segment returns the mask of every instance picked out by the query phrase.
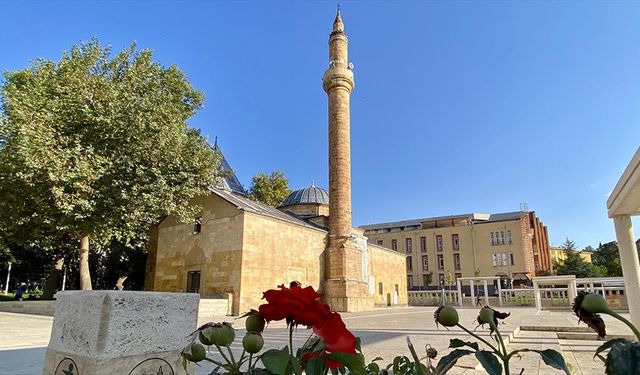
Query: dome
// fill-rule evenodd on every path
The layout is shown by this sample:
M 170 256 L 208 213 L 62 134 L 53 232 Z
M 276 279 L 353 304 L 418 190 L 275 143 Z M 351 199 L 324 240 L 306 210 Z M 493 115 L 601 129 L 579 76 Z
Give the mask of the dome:
M 292 192 L 283 202 L 280 207 L 296 205 L 304 205 L 308 204 L 315 205 L 315 204 L 328 205 L 329 203 L 329 195 L 327 191 L 312 184 L 310 187 L 305 188 Z

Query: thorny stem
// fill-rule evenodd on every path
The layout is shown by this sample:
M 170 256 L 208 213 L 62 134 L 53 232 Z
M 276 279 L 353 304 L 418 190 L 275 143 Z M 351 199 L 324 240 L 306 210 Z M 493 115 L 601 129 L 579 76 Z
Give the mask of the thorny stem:
M 458 327 L 462 329 L 469 334 L 474 337 L 478 339 L 484 343 L 488 346 L 495 352 L 499 354 L 502 359 L 502 356 L 497 348 L 487 341 L 481 337 L 477 335 L 463 326 L 459 324 L 457 324 Z

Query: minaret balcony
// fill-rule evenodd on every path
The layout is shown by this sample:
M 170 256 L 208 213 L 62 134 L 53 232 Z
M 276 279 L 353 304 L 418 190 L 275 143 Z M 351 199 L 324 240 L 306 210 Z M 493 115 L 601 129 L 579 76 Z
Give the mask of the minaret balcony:
M 348 91 L 352 91 L 355 86 L 354 76 L 353 71 L 345 67 L 341 67 L 335 66 L 330 68 L 324 73 L 323 78 L 323 89 L 327 92 L 334 88 L 338 87 L 342 87 L 348 90 Z

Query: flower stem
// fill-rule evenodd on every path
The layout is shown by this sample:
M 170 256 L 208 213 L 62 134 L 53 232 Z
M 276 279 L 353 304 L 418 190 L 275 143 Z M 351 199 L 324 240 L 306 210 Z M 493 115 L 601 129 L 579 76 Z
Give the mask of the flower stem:
M 250 353 L 249 355 L 248 366 L 249 374 L 252 374 L 252 361 L 253 353 Z
M 293 334 L 293 324 L 290 324 L 289 327 L 289 342 L 290 354 L 293 358 L 293 342 L 292 338 Z
M 233 362 L 229 360 L 227 356 L 224 353 L 221 347 L 217 344 L 215 344 L 215 345 L 217 349 L 224 359 L 228 364 L 232 364 Z
M 630 322 L 628 320 L 617 313 L 611 310 L 607 313 L 610 315 L 626 324 L 633 332 L 636 336 L 639 342 L 640 340 L 640 333 L 636 327 Z
M 221 367 L 223 366 L 223 364 L 219 362 L 205 356 L 204 359 L 205 360 L 215 364 Z
M 484 343 L 491 348 L 494 352 L 499 354 L 502 359 L 502 356 L 497 348 L 487 341 L 481 337 L 477 335 L 463 326 L 459 324 L 457 324 L 457 326 L 472 336 L 478 339 Z
M 234 357 L 232 350 L 231 351 L 230 346 L 226 346 L 227 349 L 234 364 L 237 364 Z
M 509 366 L 509 358 L 507 350 L 502 337 L 497 326 L 492 322 L 490 322 L 491 327 L 495 330 L 497 337 L 502 349 L 503 353 L 502 359 L 503 359 L 505 375 L 510 375 Z

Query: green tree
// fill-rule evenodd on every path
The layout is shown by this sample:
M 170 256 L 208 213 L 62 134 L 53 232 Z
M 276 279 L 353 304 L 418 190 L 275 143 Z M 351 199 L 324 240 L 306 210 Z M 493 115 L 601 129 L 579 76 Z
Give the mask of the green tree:
M 10 232 L 15 226 L 47 227 L 69 236 L 73 246 L 79 245 L 80 288 L 92 289 L 89 267 L 89 239 L 97 246 L 115 238 L 127 244 L 136 239 L 143 227 L 145 231 L 161 216 L 171 214 L 186 222 L 200 209 L 189 204 L 190 199 L 205 192 L 215 182 L 218 158 L 204 137 L 196 130 L 187 126 L 187 122 L 202 105 L 204 94 L 194 89 L 176 66 L 164 67 L 153 60 L 151 50 L 137 51 L 135 44 L 110 58 L 110 47 L 103 47 L 95 40 L 75 46 L 58 62 L 38 59 L 27 69 L 6 73 L 1 89 L 0 158 L 0 227 Z M 42 232 L 34 229 L 32 241 Z
M 565 252 L 565 259 L 555 263 L 554 265 L 554 269 L 557 275 L 574 275 L 578 278 L 595 277 L 601 277 L 606 273 L 606 269 L 601 268 L 591 263 L 585 261 L 576 249 L 576 244 L 572 241 L 568 239 L 561 245 Z
M 269 175 L 261 172 L 252 177 L 252 183 L 249 192 L 249 196 L 252 200 L 266 204 L 275 207 L 281 204 L 291 193 L 288 184 L 288 180 L 281 171 L 274 171 Z

